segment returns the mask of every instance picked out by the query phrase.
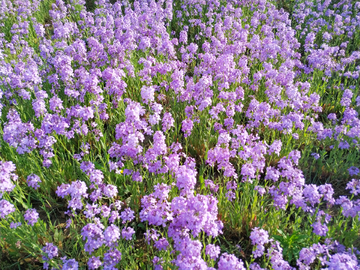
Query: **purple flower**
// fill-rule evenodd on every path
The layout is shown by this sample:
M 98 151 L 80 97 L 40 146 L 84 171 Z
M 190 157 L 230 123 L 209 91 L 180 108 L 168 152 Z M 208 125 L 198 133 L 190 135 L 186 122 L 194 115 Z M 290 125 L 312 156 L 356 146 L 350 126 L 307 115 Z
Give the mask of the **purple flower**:
M 116 210 L 112 211 L 111 210 L 109 221 L 110 223 L 114 223 L 116 220 L 120 218 L 118 211 L 114 211 Z
M 263 196 L 266 192 L 266 189 L 263 187 L 259 186 L 255 186 L 254 190 L 259 191 L 257 192 L 261 195 L 259 196 Z
M 328 227 L 325 225 L 324 225 L 320 223 L 322 222 L 318 221 L 316 222 L 311 225 L 313 228 L 313 232 L 318 235 L 320 236 L 324 236 L 325 237 L 328 231 Z
M 40 187 L 39 184 L 40 182 L 41 184 L 41 180 L 40 177 L 35 174 L 32 174 L 28 176 L 27 179 L 28 186 L 34 188 L 35 190 Z
M 348 171 L 350 176 L 358 175 L 360 173 L 360 169 L 356 167 L 353 166 L 349 168 Z
M 11 192 L 15 187 L 11 180 L 12 180 L 16 181 L 18 176 L 11 172 L 15 171 L 16 167 L 15 166 L 12 162 L 4 162 L 0 161 L 0 198 L 1 198 L 4 192 Z
M 324 200 L 330 203 L 330 204 L 334 204 L 335 201 L 333 197 L 334 191 L 331 185 L 332 184 L 323 184 L 325 185 L 318 186 L 318 191 L 319 191 L 322 196 L 323 194 L 323 200 Z
M 154 266 L 154 270 L 163 270 L 163 267 L 160 265 L 164 263 L 164 260 L 156 256 L 154 256 L 154 258 L 152 262 L 153 262 Z
M 263 267 L 262 269 L 258 263 L 252 263 L 250 266 L 250 270 L 265 270 Z
M 246 163 L 242 166 L 241 171 L 242 176 L 243 174 L 243 179 L 248 181 L 252 182 L 252 180 L 250 180 L 255 178 L 256 169 L 252 163 Z
M 282 144 L 281 140 L 275 140 L 272 144 L 271 146 L 270 144 L 269 151 L 268 149 L 269 154 L 276 153 L 279 157 L 282 146 Z
M 68 190 L 67 191 L 69 195 L 73 198 L 87 197 L 87 186 L 85 182 L 79 180 L 75 180 L 77 181 L 72 182 Z
M 237 188 L 237 183 L 234 181 L 231 181 L 227 182 L 226 186 L 227 190 L 236 190 Z
M 118 263 L 120 262 L 122 254 L 121 253 L 121 252 L 114 248 L 110 250 L 104 254 L 104 268 L 105 270 L 107 266 L 111 266 L 113 267 Z M 108 268 L 111 269 L 113 268 Z
M 143 86 L 141 89 L 141 96 L 144 102 L 144 103 L 148 103 L 154 101 L 154 96 L 155 88 L 153 86 L 147 87 L 148 86 Z
M 148 245 L 150 245 L 151 240 L 155 241 L 158 240 L 159 235 L 160 236 L 155 229 L 150 229 L 152 230 L 147 230 L 146 233 L 144 233 L 146 241 L 147 241 Z
M 349 269 L 354 269 L 354 270 L 358 269 L 358 262 L 355 256 L 353 256 L 353 257 L 347 254 L 335 254 L 330 257 L 330 261 L 327 263 L 329 267 L 328 269 L 331 270 Z
M 255 227 L 251 233 L 250 238 L 252 242 L 252 245 L 256 245 L 256 249 L 253 251 L 254 257 L 255 258 L 260 257 L 263 255 L 264 249 L 264 244 L 270 243 L 269 242 L 269 237 L 268 233 L 265 230 Z
M 103 194 L 108 197 L 111 198 L 115 197 L 117 195 L 118 191 L 116 186 L 115 185 L 107 184 L 109 185 L 105 185 L 102 189 Z
M 100 223 L 88 223 L 83 227 L 81 231 L 81 235 L 83 236 L 84 241 L 87 237 L 87 241 L 85 245 L 85 251 L 89 253 L 90 254 L 95 250 L 99 248 L 103 245 L 105 241 L 103 232 L 104 226 Z M 94 220 L 96 221 L 96 217 Z
M 207 179 L 203 182 L 205 182 L 205 187 L 209 187 L 210 190 L 215 193 L 218 191 L 219 187 L 219 186 L 214 184 L 212 180 L 208 179 Z
M 134 172 L 132 176 L 132 181 L 138 182 L 142 182 L 142 177 L 140 173 L 141 172 Z
M 16 222 L 18 223 L 11 222 L 10 224 L 10 228 L 13 229 L 14 229 L 22 225 L 22 223 L 20 222 Z
M 83 208 L 83 204 L 80 197 L 75 197 L 71 199 L 68 203 L 68 207 L 73 209 L 77 209 L 81 210 Z
M 129 100 L 126 101 L 128 101 L 128 105 L 125 110 L 125 115 L 127 119 L 127 120 L 135 122 L 138 121 L 140 121 L 140 116 L 141 116 L 145 114 L 145 110 L 144 109 L 139 103 Z
M 303 192 L 303 196 L 304 196 L 306 201 L 310 202 L 311 206 L 315 207 L 315 204 L 319 203 L 322 196 L 321 195 L 318 190 L 318 188 L 316 185 L 310 184 L 312 185 L 305 185 Z
M 220 247 L 212 244 L 208 244 L 206 247 L 206 255 L 210 256 L 210 258 L 214 260 L 219 256 L 220 252 Z
M 85 209 L 84 213 L 86 217 L 86 218 L 90 219 L 94 217 L 101 212 L 101 210 L 98 206 L 97 204 L 91 204 L 93 205 L 87 204 L 86 207 L 86 211 Z
M 87 264 L 90 270 L 98 269 L 102 264 L 102 262 L 101 262 L 99 257 L 91 256 L 93 257 L 90 257 Z
M 63 265 L 62 270 L 78 270 L 78 262 L 74 259 L 70 259 L 68 260 L 64 259 L 63 261 Z
M 163 132 L 169 131 L 168 130 L 172 127 L 174 127 L 174 122 L 175 122 L 170 112 L 166 112 L 163 117 L 162 124 L 162 128 Z
M 191 136 L 190 135 L 193 128 L 193 121 L 187 118 L 188 119 L 183 120 L 182 122 L 182 126 L 181 130 L 185 133 L 184 136 L 185 137 Z
M 347 183 L 346 188 L 350 190 L 350 193 L 354 194 L 355 196 L 359 194 L 360 194 L 360 180 L 358 179 L 352 179 L 351 181 Z
M 123 239 L 124 237 L 127 240 L 131 240 L 132 238 L 132 236 L 135 232 L 133 228 L 129 227 L 125 227 L 122 231 L 121 234 Z
M 278 181 L 279 177 L 280 177 L 280 173 L 277 169 L 270 166 L 268 167 L 267 168 L 267 172 L 265 178 L 265 179 L 269 179 L 274 181 L 274 182 Z
M 176 186 L 181 190 L 181 194 L 185 194 L 189 192 L 194 189 L 196 182 L 196 176 L 197 172 L 195 170 L 191 169 L 184 165 L 183 165 L 179 167 L 176 173 L 176 180 L 177 178 Z
M 73 220 L 70 219 L 66 220 L 66 228 L 69 228 L 71 226 L 72 222 L 72 221 Z
M 15 209 L 14 205 L 9 202 L 5 200 L 1 200 L 0 203 L 0 218 L 4 218 L 11 213 L 15 211 Z
M 112 224 L 113 225 L 108 226 L 104 232 L 104 238 L 107 243 L 107 246 L 111 247 L 112 246 L 119 240 L 120 236 L 120 231 L 118 227 Z
M 313 156 L 315 160 L 319 159 L 320 157 L 321 156 L 317 153 L 311 153 L 311 156 Z
M 42 251 L 46 254 L 43 256 L 43 260 L 50 260 L 57 256 L 58 256 L 58 249 L 54 244 L 50 243 L 46 243 L 45 247 L 42 248 Z
M 335 113 L 331 113 L 326 117 L 330 120 L 336 120 L 337 118 L 336 114 Z
M 166 250 L 169 245 L 169 244 L 166 238 L 162 237 L 164 238 L 161 238 L 157 241 L 155 241 L 154 246 L 159 250 Z
M 343 94 L 342 98 L 340 102 L 341 105 L 345 107 L 349 106 L 351 103 L 351 99 L 353 95 L 352 91 L 350 89 L 346 89 Z
M 63 198 L 68 195 L 69 195 L 69 191 L 70 185 L 68 184 L 61 184 L 61 185 L 57 187 L 56 193 L 59 197 Z
M 308 248 L 302 248 L 300 252 L 299 251 L 299 256 L 298 265 L 300 262 L 308 266 L 315 261 L 317 255 L 314 251 L 312 247 Z
M 123 211 L 122 211 L 120 216 L 123 221 L 122 222 L 123 224 L 127 222 L 127 221 L 131 221 L 135 218 L 134 213 L 134 211 L 129 208 L 127 208 Z
M 38 212 L 34 209 L 29 209 L 25 212 L 24 216 L 25 222 L 26 220 L 28 224 L 32 226 L 36 223 L 39 217 L 39 216 Z
M 187 31 L 182 30 L 180 33 L 179 42 L 182 43 L 186 44 L 187 43 L 188 35 Z
M 218 263 L 218 269 L 221 270 L 245 270 L 246 268 L 244 266 L 243 262 L 233 255 L 231 254 L 223 253 L 225 254 L 222 254 Z
M 230 190 L 225 194 L 225 195 L 230 202 L 232 202 L 235 198 L 236 200 L 236 193 L 234 191 Z

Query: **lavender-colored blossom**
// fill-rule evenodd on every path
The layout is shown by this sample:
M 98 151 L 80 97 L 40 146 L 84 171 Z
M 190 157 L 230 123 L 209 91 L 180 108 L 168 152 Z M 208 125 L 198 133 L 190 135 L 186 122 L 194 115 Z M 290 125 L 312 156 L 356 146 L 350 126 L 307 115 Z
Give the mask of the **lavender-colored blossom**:
M 359 194 L 360 194 L 360 180 L 358 179 L 352 179 L 351 181 L 347 183 L 346 188 L 347 189 L 351 191 L 349 192 L 355 195 L 355 196 Z
M 34 174 L 32 174 L 28 176 L 27 179 L 28 186 L 34 188 L 35 190 L 40 187 L 39 183 L 41 183 L 41 181 L 40 177 Z
M 133 228 L 129 227 L 125 227 L 122 231 L 121 233 L 122 237 L 123 238 L 127 240 L 131 240 L 132 238 L 132 236 L 135 232 Z
M 329 270 L 346 269 L 359 269 L 357 259 L 347 254 L 336 254 L 331 256 L 330 261 L 326 264 L 328 264 L 328 268 Z
M 328 232 L 328 228 L 325 224 L 321 224 L 321 223 L 322 222 L 318 221 L 312 224 L 313 230 L 314 233 L 320 236 L 326 236 L 327 232 Z
M 0 200 L 0 218 L 4 218 L 8 215 L 13 212 L 15 212 L 15 208 L 13 204 L 12 204 L 6 200 L 2 200 L 4 199 Z
M 113 267 L 119 262 L 120 262 L 122 254 L 121 253 L 121 252 L 114 248 L 112 249 L 111 249 L 104 254 L 104 268 L 107 267 L 111 266 Z
M 69 228 L 71 226 L 72 222 L 72 221 L 73 220 L 70 219 L 66 220 L 66 228 Z
M 129 208 L 127 208 L 123 211 L 122 211 L 120 216 L 122 220 L 122 222 L 123 224 L 129 221 L 131 221 L 135 218 L 134 213 L 134 211 Z
M 144 102 L 144 103 L 148 103 L 154 101 L 154 96 L 155 88 L 151 86 L 150 87 L 144 86 L 141 89 L 141 96 Z
M 104 238 L 107 243 L 107 244 L 110 248 L 112 246 L 119 240 L 120 236 L 120 231 L 118 227 L 112 224 L 113 225 L 111 225 L 105 229 L 104 234 Z
M 119 218 L 126 225 L 135 219 L 134 211 L 111 203 L 118 194 L 117 186 L 104 183 L 108 177 L 95 167 L 94 158 L 85 141 L 110 145 L 108 152 L 111 175 L 132 179 L 138 185 L 155 175 L 165 180 L 153 187 L 154 192 L 141 197 L 140 220 L 151 226 L 162 226 L 168 237 L 163 239 L 152 227 L 146 235 L 146 240 L 160 250 L 172 245 L 173 264 L 180 269 L 211 269 L 203 259 L 203 243 L 196 238 L 202 235 L 216 237 L 222 232 L 223 224 L 218 218 L 218 202 L 215 194 L 221 187 L 205 179 L 206 190 L 197 189 L 197 165 L 181 150 L 182 138 L 197 153 L 205 151 L 206 164 L 227 178 L 226 197 L 231 201 L 239 195 L 235 186 L 239 173 L 243 182 L 271 180 L 267 186 L 275 208 L 285 210 L 290 203 L 310 213 L 323 199 L 329 208 L 335 203 L 332 185 L 305 185 L 304 173 L 297 167 L 302 153 L 296 149 L 286 157 L 279 157 L 285 140 L 297 140 L 314 132 L 313 141 L 331 140 L 331 149 L 348 152 L 358 147 L 360 97 L 356 96 L 359 74 L 360 52 L 354 51 L 352 39 L 358 35 L 360 3 L 353 1 L 297 1 L 290 15 L 269 1 L 197 1 L 184 0 L 180 4 L 169 1 L 119 1 L 97 0 L 94 13 L 86 11 L 85 0 L 55 0 L 49 11 L 50 23 L 44 26 L 31 16 L 40 8 L 39 1 L 7 1 L 0 6 L 0 21 L 4 22 L 10 14 L 14 21 L 7 36 L 0 35 L 0 111 L 7 112 L 3 128 L 3 140 L 19 154 L 34 152 L 41 155 L 43 167 L 51 167 L 56 139 L 65 136 L 68 145 L 84 141 L 78 154 L 71 153 L 92 185 L 78 179 L 57 187 L 56 195 L 68 201 L 68 216 L 89 219 L 81 232 L 85 245 L 85 251 L 91 254 L 105 244 L 109 246 L 103 258 L 93 257 L 88 261 L 88 268 L 116 269 L 122 254 L 114 248 L 120 237 Z M 317 258 L 322 266 L 331 269 L 352 268 L 357 258 L 342 256 L 345 250 L 336 250 L 329 245 L 318 244 L 300 252 L 299 268 L 309 269 Z M 255 258 L 262 256 L 267 248 L 270 268 L 284 270 L 293 268 L 283 258 L 280 243 L 269 240 L 266 232 L 256 227 L 251 235 Z M 0 161 L 0 217 L 4 218 L 15 210 L 15 206 L 4 200 L 15 187 L 15 164 Z M 359 213 L 360 202 L 341 195 L 335 202 L 341 206 L 343 216 L 355 218 Z M 315 233 L 325 238 L 331 217 L 319 211 L 313 226 Z M 219 269 L 244 269 L 243 264 L 233 255 L 223 254 L 217 263 Z M 355 196 L 360 195 L 359 168 L 350 167 L 351 180 L 345 187 Z M 325 104 L 320 92 L 335 92 L 342 110 L 333 110 L 334 104 Z M 195 137 L 191 135 L 196 127 L 209 140 L 192 147 Z M 209 244 L 204 252 L 215 260 L 219 255 L 219 248 Z M 76 261 L 63 259 L 61 269 L 75 269 L 79 267 Z M 41 178 L 29 175 L 27 184 L 37 190 Z M 31 33 L 36 35 L 38 48 L 34 50 L 28 41 Z M 154 269 L 165 268 L 164 260 L 154 257 Z M 327 86 L 334 75 L 340 78 L 340 84 Z M 178 31 L 166 33 L 175 18 Z M 115 123 L 121 118 L 122 104 L 126 104 L 123 122 Z M 254 187 L 262 197 L 267 190 L 260 186 Z M 23 114 L 23 104 L 30 104 L 30 113 Z M 132 239 L 132 227 L 122 237 Z M 180 142 L 168 147 L 169 141 L 178 138 Z M 257 263 L 252 262 L 250 269 L 261 269 Z M 114 129 L 114 137 L 104 133 Z M 312 153 L 314 160 L 320 158 L 320 154 Z M 29 224 L 34 222 L 32 217 L 28 217 Z M 125 163 L 133 168 L 124 169 Z M 98 214 L 107 224 L 103 225 Z
M 102 262 L 101 262 L 99 257 L 91 256 L 93 257 L 90 257 L 87 264 L 90 270 L 98 269 L 102 264 Z
M 86 207 L 86 211 L 85 209 L 84 213 L 86 217 L 86 218 L 90 219 L 94 217 L 98 214 L 100 213 L 101 209 L 100 210 L 97 204 L 91 204 L 93 205 L 87 204 Z
M 225 253 L 223 254 L 222 254 L 218 263 L 218 269 L 221 270 L 234 270 L 232 269 L 241 270 L 245 270 L 246 268 L 244 266 L 243 262 L 237 258 L 233 255 L 231 254 Z
M 77 181 L 72 182 L 67 192 L 73 198 L 87 197 L 87 186 L 85 182 L 79 180 L 75 180 Z
M 209 257 L 214 260 L 219 257 L 220 251 L 220 247 L 212 244 L 208 244 L 206 247 L 206 255 L 211 256 Z
M 329 184 L 326 184 L 318 186 L 318 190 L 321 195 L 323 195 L 323 200 L 327 201 L 328 203 L 333 204 L 335 203 L 335 201 L 333 197 L 334 191 L 331 185 Z
M 27 220 L 27 224 L 31 225 L 32 226 L 36 223 L 39 217 L 39 216 L 38 212 L 34 209 L 29 209 L 25 211 L 24 218 L 26 222 Z
M 109 222 L 112 223 L 113 223 L 117 220 L 120 219 L 120 216 L 118 211 L 111 211 L 110 214 Z
M 103 231 L 104 227 L 102 224 L 96 223 L 88 223 L 83 227 L 81 231 L 81 235 L 83 236 L 83 240 L 87 239 L 87 241 L 85 245 L 85 251 L 89 253 L 90 254 L 95 250 L 101 247 L 105 242 Z
M 312 153 L 311 156 L 313 156 L 315 160 L 319 159 L 320 157 L 321 156 L 317 153 Z
M 235 200 L 236 198 L 236 193 L 234 191 L 230 190 L 225 194 L 225 195 L 228 200 L 229 201 L 231 202 Z
M 166 238 L 162 237 L 164 238 L 161 238 L 157 241 L 155 241 L 154 246 L 159 250 L 166 250 L 168 248 L 169 244 Z
M 176 173 L 176 177 L 177 181 L 176 186 L 180 189 L 182 194 L 185 194 L 194 188 L 196 183 L 196 171 L 193 170 L 184 165 L 179 167 Z
M 116 186 L 115 185 L 107 184 L 109 185 L 104 185 L 104 187 L 102 189 L 103 194 L 108 197 L 111 198 L 115 197 L 117 195 L 118 191 Z
M 53 258 L 58 256 L 58 248 L 52 243 L 46 243 L 45 247 L 42 248 L 42 251 L 46 254 L 43 256 L 43 260 L 49 260 L 53 259 Z
M 15 187 L 15 186 L 12 182 L 12 180 L 15 181 L 17 180 L 17 175 L 12 172 L 15 171 L 16 167 L 15 166 L 12 162 L 4 162 L 0 161 L 0 198 L 1 198 L 4 192 L 11 192 Z
M 174 127 L 174 122 L 175 122 L 170 112 L 165 112 L 162 121 L 162 129 L 165 133 L 167 131 L 172 127 Z
M 69 191 L 70 185 L 68 184 L 61 184 L 61 185 L 57 187 L 56 193 L 59 197 L 63 198 L 68 195 L 69 195 Z
M 264 245 L 268 243 L 269 243 L 269 237 L 268 233 L 265 230 L 257 228 L 254 228 L 250 235 L 250 237 L 252 244 L 256 246 L 256 248 L 253 252 L 254 258 L 260 257 L 263 255 L 264 251 Z
M 79 209 L 80 211 L 83 207 L 83 204 L 81 198 L 82 197 L 73 197 L 68 203 L 68 207 L 74 209 L 74 210 Z
M 191 120 L 187 118 L 188 119 L 183 120 L 182 122 L 182 126 L 181 130 L 184 132 L 184 136 L 187 137 L 189 137 L 193 128 L 194 125 L 192 120 Z
M 164 260 L 156 256 L 154 256 L 154 258 L 152 262 L 153 262 L 154 266 L 154 270 L 163 270 L 162 264 L 164 263 Z
M 310 184 L 312 185 L 305 185 L 303 192 L 303 196 L 304 196 L 306 201 L 310 202 L 311 206 L 313 206 L 313 207 L 320 202 L 321 196 L 321 195 L 318 190 L 318 188 L 316 185 Z
M 282 145 L 282 144 L 281 140 L 275 140 L 270 146 L 268 152 L 270 153 L 268 154 L 274 153 L 278 155 L 279 157 L 281 149 Z
M 67 259 L 63 260 L 63 264 L 62 269 L 65 270 L 78 270 L 79 268 L 78 269 L 79 265 L 78 262 L 74 259 L 70 259 L 66 260 Z
M 261 195 L 259 196 L 263 196 L 266 192 L 266 189 L 263 187 L 259 186 L 255 186 L 254 190 L 259 191 L 257 192 Z
M 360 173 L 360 169 L 356 167 L 353 166 L 349 168 L 348 171 L 350 176 L 358 175 Z
M 218 191 L 219 187 L 219 186 L 214 184 L 212 180 L 209 179 L 205 179 L 207 180 L 204 180 L 205 184 L 205 187 L 209 187 L 209 188 L 211 191 L 216 193 Z
M 311 264 L 315 261 L 317 255 L 316 252 L 314 252 L 313 248 L 302 248 L 299 253 L 299 257 L 298 264 L 304 264 L 309 266 Z
M 18 223 L 11 222 L 10 224 L 10 228 L 13 229 L 14 229 L 22 225 L 22 223 L 20 222 L 16 222 Z
M 250 266 L 250 270 L 265 270 L 263 267 L 262 269 L 258 263 L 252 263 Z

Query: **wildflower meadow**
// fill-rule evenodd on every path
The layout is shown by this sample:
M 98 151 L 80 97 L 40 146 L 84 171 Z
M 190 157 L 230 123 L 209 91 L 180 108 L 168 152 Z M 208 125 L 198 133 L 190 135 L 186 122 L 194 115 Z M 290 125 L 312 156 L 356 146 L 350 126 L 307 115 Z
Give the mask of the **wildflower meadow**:
M 0 270 L 31 269 L 70 270 L 85 269 L 226 270 L 297 269 L 360 270 L 360 1 L 352 0 L 56 0 L 0 0 Z

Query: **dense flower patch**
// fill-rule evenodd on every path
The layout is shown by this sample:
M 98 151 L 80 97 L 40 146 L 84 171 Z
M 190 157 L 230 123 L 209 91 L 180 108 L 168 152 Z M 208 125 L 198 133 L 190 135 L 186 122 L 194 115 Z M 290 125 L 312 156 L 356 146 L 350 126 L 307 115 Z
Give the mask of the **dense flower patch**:
M 360 269 L 360 117 L 360 50 L 360 1 L 290 1 L 283 9 L 276 1 L 266 0 L 181 0 L 99 1 L 69 0 L 3 0 L 0 6 L 0 245 L 0 268 L 53 269 L 239 269 Z

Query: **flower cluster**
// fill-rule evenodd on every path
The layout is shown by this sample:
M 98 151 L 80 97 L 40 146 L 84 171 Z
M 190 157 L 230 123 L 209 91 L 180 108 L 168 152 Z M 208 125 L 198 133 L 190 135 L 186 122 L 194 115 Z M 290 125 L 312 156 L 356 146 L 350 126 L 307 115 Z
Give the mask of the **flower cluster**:
M 353 252 L 328 239 L 337 237 L 333 207 L 341 209 L 337 215 L 340 225 L 351 219 L 355 229 L 360 219 L 360 166 L 359 162 L 360 132 L 359 60 L 360 4 L 355 1 L 291 1 L 291 8 L 280 9 L 270 0 L 179 0 L 95 1 L 91 11 L 88 1 L 80 0 L 63 1 L 3 0 L 0 9 L 0 197 L 0 233 L 10 227 L 12 233 L 19 231 L 23 216 L 31 233 L 37 233 L 40 209 L 33 199 L 57 194 L 56 202 L 68 207 L 65 231 L 81 235 L 89 269 L 122 269 L 140 232 L 146 227 L 145 242 L 155 248 L 150 257 L 155 269 L 165 269 L 168 264 L 181 269 L 246 269 L 238 253 L 231 254 L 217 241 L 226 224 L 253 228 L 250 234 L 243 237 L 253 246 L 252 260 L 248 265 L 253 270 L 268 267 L 275 269 L 291 269 L 295 262 L 285 261 L 285 252 L 267 228 L 267 218 L 282 216 L 273 213 L 298 214 L 306 217 L 300 227 L 313 236 L 306 239 L 307 247 L 301 249 L 297 265 L 301 269 L 309 269 L 317 263 L 329 269 L 358 269 L 358 262 Z M 63 270 L 83 268 L 83 258 L 57 258 L 63 251 L 51 243 L 42 243 L 44 268 L 48 269 L 54 263 Z M 330 184 L 333 175 L 342 177 L 340 187 Z M 40 175 L 38 168 L 38 158 L 43 167 Z M 44 10 L 48 16 L 39 19 Z M 252 219 L 250 224 L 244 224 L 248 217 Z M 44 211 L 54 206 L 45 204 Z M 286 0 L 276 4 L 287 6 Z

